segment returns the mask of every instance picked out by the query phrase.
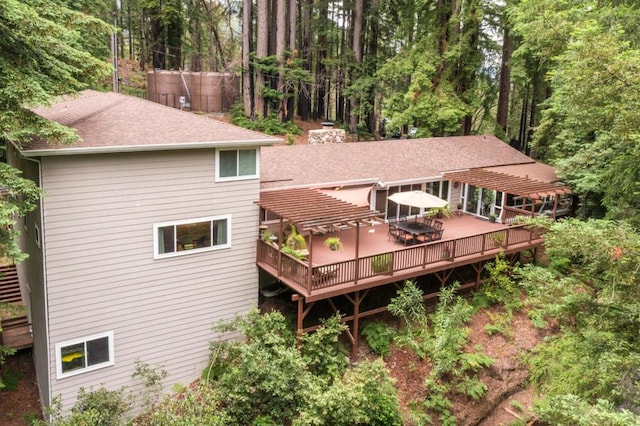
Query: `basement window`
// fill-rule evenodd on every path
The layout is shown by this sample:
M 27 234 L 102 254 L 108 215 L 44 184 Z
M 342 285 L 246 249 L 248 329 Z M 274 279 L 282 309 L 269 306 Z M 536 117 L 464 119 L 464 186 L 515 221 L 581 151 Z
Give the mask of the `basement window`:
M 58 379 L 110 366 L 114 364 L 114 356 L 113 331 L 107 332 L 60 343 L 55 345 L 56 351 L 57 373 Z

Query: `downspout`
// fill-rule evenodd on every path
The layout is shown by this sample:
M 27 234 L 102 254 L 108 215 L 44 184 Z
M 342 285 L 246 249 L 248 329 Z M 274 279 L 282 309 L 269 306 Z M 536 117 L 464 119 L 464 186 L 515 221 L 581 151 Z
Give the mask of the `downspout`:
M 50 404 L 53 398 L 52 395 L 50 351 L 49 313 L 48 308 L 47 268 L 46 253 L 46 247 L 44 223 L 44 205 L 43 196 L 39 197 L 40 221 L 40 237 L 42 256 L 42 273 L 44 297 L 44 314 L 45 326 L 44 328 L 47 347 L 47 367 L 48 398 L 46 399 Z M 22 159 L 36 163 L 38 168 L 38 185 L 41 190 L 43 189 L 42 164 L 40 160 L 21 156 Z M 42 388 L 38 386 L 39 394 Z M 41 397 L 42 402 L 42 394 Z

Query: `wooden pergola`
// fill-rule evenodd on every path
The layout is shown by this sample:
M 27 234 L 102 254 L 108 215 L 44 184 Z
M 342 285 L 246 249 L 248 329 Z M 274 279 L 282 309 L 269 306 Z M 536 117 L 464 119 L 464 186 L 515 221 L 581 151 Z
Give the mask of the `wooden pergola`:
M 558 182 L 549 183 L 533 179 L 527 177 L 523 177 L 482 169 L 472 169 L 468 170 L 452 172 L 444 174 L 444 178 L 456 182 L 463 182 L 468 184 L 536 200 L 549 196 L 554 196 L 566 194 L 571 194 L 571 190 L 563 184 Z
M 292 189 L 262 192 L 258 203 L 261 207 L 274 213 L 281 218 L 287 220 L 295 225 L 300 232 L 325 233 L 332 229 L 337 229 L 355 226 L 358 222 L 369 222 L 381 216 L 380 212 L 371 210 L 367 207 L 358 206 L 325 194 L 317 190 L 305 188 Z
M 567 195 L 573 192 L 565 185 L 559 182 L 546 182 L 525 177 L 478 168 L 460 171 L 445 173 L 444 178 L 453 182 L 461 182 L 480 187 L 522 197 L 523 209 L 527 198 L 533 200 L 540 200 L 546 197 L 554 197 L 553 213 L 552 215 L 554 219 L 557 211 L 559 195 Z M 532 204 L 532 211 L 533 213 L 534 204 Z

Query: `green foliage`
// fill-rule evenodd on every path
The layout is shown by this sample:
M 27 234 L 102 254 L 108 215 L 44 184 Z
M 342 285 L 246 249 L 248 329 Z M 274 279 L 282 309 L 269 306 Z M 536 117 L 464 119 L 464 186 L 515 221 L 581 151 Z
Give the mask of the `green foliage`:
M 291 231 L 287 237 L 285 241 L 285 245 L 290 248 L 296 250 L 301 250 L 306 249 L 306 241 L 303 235 L 299 234 L 296 229 L 293 223 L 290 227 Z
M 390 353 L 392 341 L 396 331 L 390 326 L 382 322 L 376 322 L 368 322 L 363 328 L 361 332 L 365 338 L 368 345 L 375 354 L 385 357 Z
M 340 238 L 336 236 L 331 236 L 333 237 L 328 237 L 324 242 L 324 246 L 329 248 L 334 251 L 342 250 L 343 248 L 343 244 L 340 239 Z
M 547 70 L 551 96 L 542 104 L 540 124 L 536 130 L 534 143 L 537 152 L 557 167 L 561 176 L 581 198 L 580 211 L 584 217 L 606 217 L 614 219 L 627 219 L 639 225 L 640 195 L 635 190 L 640 179 L 640 154 L 637 149 L 639 138 L 637 130 L 640 125 L 640 114 L 636 106 L 640 101 L 640 52 L 637 34 L 638 7 L 636 3 L 594 2 L 539 0 L 525 0 L 510 11 L 514 29 L 522 40 L 522 45 L 514 55 L 530 57 Z
M 55 397 L 51 406 L 48 410 L 48 413 L 51 417 L 51 421 L 47 422 L 36 421 L 34 424 L 38 425 L 63 426 L 79 426 L 83 425 L 102 426 L 114 426 L 126 423 L 124 417 L 130 408 L 130 403 L 125 394 L 125 388 L 115 391 L 110 391 L 101 386 L 97 389 L 88 391 L 84 388 L 79 389 L 77 397 L 77 401 L 71 410 L 70 414 L 63 414 L 61 400 Z
M 551 268 L 546 269 L 529 265 L 520 271 L 532 310 L 538 319 L 549 318 L 560 328 L 561 333 L 550 338 L 534 350 L 528 359 L 531 367 L 531 380 L 546 396 L 544 404 L 553 404 L 553 400 L 563 400 L 571 394 L 590 405 L 598 404 L 602 399 L 617 407 L 634 407 L 640 405 L 640 393 L 637 387 L 640 364 L 640 344 L 637 338 L 637 331 L 640 327 L 640 298 L 637 260 L 640 253 L 640 235 L 630 227 L 621 223 L 597 220 L 582 222 L 573 219 L 551 224 L 545 234 L 547 255 L 551 258 Z
M 334 425 L 339 426 L 364 425 L 393 426 L 402 424 L 396 392 L 384 364 L 380 359 L 372 362 L 362 362 L 353 369 L 347 370 L 343 377 L 337 380 L 323 392 L 311 393 L 308 405 L 293 422 L 293 426 L 310 425 Z
M 463 326 L 471 319 L 474 308 L 464 299 L 454 294 L 460 284 L 456 282 L 451 286 L 442 289 L 438 304 L 432 318 L 433 331 L 427 347 L 427 352 L 432 363 L 432 368 L 429 376 L 425 381 L 429 393 L 425 403 L 425 408 L 440 412 L 440 418 L 443 424 L 455 424 L 456 420 L 451 411 L 452 404 L 446 395 L 453 391 L 460 393 L 475 399 L 479 399 L 486 393 L 487 387 L 477 376 L 479 370 L 492 365 L 493 359 L 480 352 L 465 352 L 469 330 Z
M 76 139 L 76 133 L 61 125 L 41 119 L 31 112 L 29 107 L 48 104 L 56 95 L 70 94 L 96 84 L 109 75 L 110 67 L 105 60 L 107 51 L 104 43 L 111 29 L 108 25 L 92 16 L 70 10 L 62 1 L 24 0 L 4 0 L 0 5 L 0 32 L 4 35 L 0 40 L 0 93 L 0 138 L 20 143 L 27 141 L 35 134 L 44 140 L 69 142 Z
M 340 317 L 336 315 L 328 319 L 322 321 L 322 326 L 315 333 L 302 335 L 303 359 L 306 364 L 306 368 L 313 374 L 318 377 L 330 380 L 343 375 L 348 363 L 348 359 L 346 355 L 346 350 L 338 338 L 348 327 L 340 321 Z
M 242 333 L 246 340 L 217 340 L 211 343 L 211 364 L 216 366 L 216 374 L 202 374 L 207 378 L 195 386 L 185 389 L 179 397 L 166 401 L 153 414 L 153 424 L 164 425 L 194 424 L 215 425 L 239 424 L 352 425 L 356 424 L 389 425 L 401 425 L 397 396 L 384 364 L 363 362 L 353 369 L 347 368 L 348 361 L 338 337 L 346 328 L 337 316 L 323 322 L 322 326 L 312 334 L 302 336 L 299 346 L 287 320 L 278 312 L 261 315 L 256 309 L 247 316 L 219 323 L 214 329 L 220 333 Z
M 0 391 L 8 391 L 17 390 L 20 379 L 25 375 L 19 371 L 14 371 L 4 368 L 2 370 L 2 374 L 0 378 Z
M 485 268 L 488 273 L 488 276 L 479 292 L 474 292 L 473 299 L 475 305 L 481 307 L 489 307 L 498 304 L 505 307 L 508 315 L 522 306 L 521 299 L 522 293 L 514 278 L 514 272 L 513 268 L 505 257 L 504 253 L 500 253 L 494 260 L 485 264 Z
M 301 134 L 301 130 L 292 121 L 281 122 L 274 113 L 266 117 L 260 117 L 253 119 L 247 117 L 244 113 L 244 108 L 242 103 L 235 103 L 231 109 L 231 122 L 237 126 L 266 133 L 272 135 L 297 135 Z
M 391 255 L 387 253 L 388 254 L 383 254 L 374 256 L 371 260 L 371 264 L 372 270 L 375 274 L 385 273 L 390 271 L 391 263 Z
M 640 424 L 640 417 L 627 410 L 616 407 L 608 401 L 603 399 L 598 399 L 593 405 L 587 402 L 575 395 L 568 394 L 560 397 L 543 400 L 538 402 L 535 410 L 542 422 L 559 426 L 594 426 L 598 425 L 617 426 L 624 426 Z
M 0 181 L 8 195 L 0 197 L 0 257 L 13 258 L 16 263 L 27 257 L 22 253 L 18 245 L 18 239 L 19 235 L 15 225 L 17 220 L 36 208 L 41 195 L 41 191 L 33 181 L 21 177 L 21 172 L 5 163 L 0 163 Z
M 424 305 L 423 294 L 422 290 L 416 285 L 415 281 L 407 280 L 402 288 L 397 291 L 397 295 L 391 301 L 388 306 L 389 312 L 393 315 L 400 318 L 404 321 L 408 329 L 416 325 L 426 325 L 426 310 Z
M 132 375 L 132 379 L 141 379 L 143 383 L 142 400 L 144 409 L 148 411 L 153 409 L 159 398 L 162 391 L 162 381 L 166 378 L 168 373 L 164 369 L 152 368 L 150 365 L 139 360 L 136 359 L 134 372 Z

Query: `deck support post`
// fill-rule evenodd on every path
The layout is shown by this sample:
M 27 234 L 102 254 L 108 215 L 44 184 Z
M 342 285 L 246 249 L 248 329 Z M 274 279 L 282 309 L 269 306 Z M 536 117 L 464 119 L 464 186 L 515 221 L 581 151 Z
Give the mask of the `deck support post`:
M 352 357 L 351 355 L 352 361 L 357 361 L 358 357 L 359 331 L 360 301 L 361 303 L 360 295 L 360 291 L 355 291 L 355 297 L 353 303 L 354 307 L 353 318 L 353 332 Z
M 298 294 L 294 294 L 292 297 L 292 300 L 297 301 L 297 316 L 296 335 L 296 339 L 299 348 L 301 344 L 301 338 L 303 333 L 304 305 L 304 297 Z
M 359 269 L 360 265 L 359 258 L 360 234 L 360 222 L 359 219 L 356 223 L 356 229 L 355 252 L 355 271 L 354 284 L 358 285 L 359 275 Z

